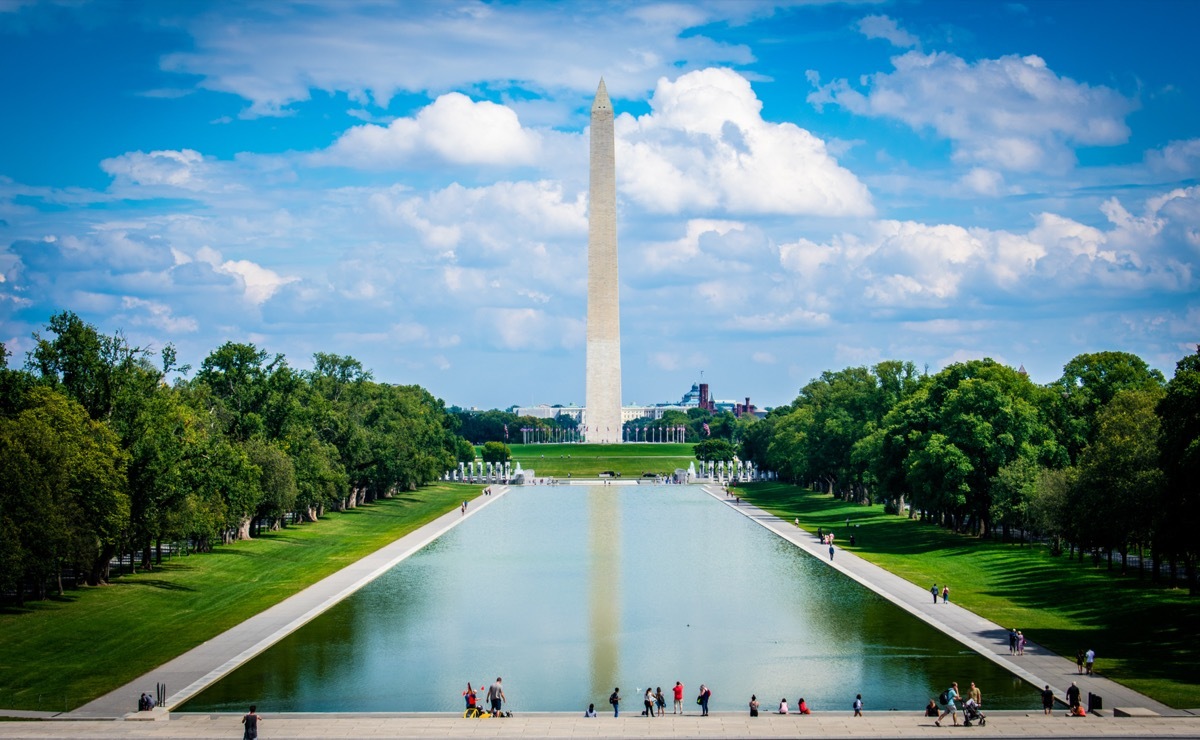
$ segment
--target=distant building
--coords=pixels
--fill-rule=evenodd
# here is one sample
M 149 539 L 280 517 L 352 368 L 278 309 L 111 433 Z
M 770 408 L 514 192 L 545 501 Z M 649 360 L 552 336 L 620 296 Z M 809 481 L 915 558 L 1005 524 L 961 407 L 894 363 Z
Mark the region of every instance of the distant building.
M 728 411 L 739 417 L 746 415 L 765 416 L 765 411 L 760 411 L 751 402 L 749 397 L 745 397 L 744 402 L 733 400 L 714 400 L 710 394 L 710 386 L 706 383 L 694 383 L 678 403 L 663 403 L 648 405 L 633 404 L 620 407 L 622 424 L 640 419 L 658 420 L 668 411 L 678 411 L 686 413 L 689 409 L 700 408 L 713 413 Z M 514 407 L 510 410 L 518 416 L 528 416 L 540 419 L 553 419 L 560 414 L 571 418 L 581 425 L 587 425 L 587 407 L 540 404 L 526 407 Z

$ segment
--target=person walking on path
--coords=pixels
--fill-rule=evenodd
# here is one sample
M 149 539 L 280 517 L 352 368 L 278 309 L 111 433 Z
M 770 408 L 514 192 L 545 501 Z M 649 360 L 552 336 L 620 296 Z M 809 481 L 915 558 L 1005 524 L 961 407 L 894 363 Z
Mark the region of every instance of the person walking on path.
M 660 717 L 665 715 L 665 697 L 662 691 L 661 687 L 656 687 L 655 696 L 655 702 L 657 707 L 658 713 Z
M 1088 649 L 1085 654 L 1085 667 L 1087 676 L 1093 675 L 1095 655 L 1095 651 L 1091 649 Z
M 1054 694 L 1047 683 L 1041 695 L 1044 715 L 1051 715 L 1054 702 Z
M 711 692 L 703 683 L 700 688 L 700 693 L 698 698 L 702 711 L 701 716 L 708 716 L 709 713 L 708 708 Z
M 248 713 L 242 717 L 242 722 L 244 729 L 243 740 L 256 740 L 258 736 L 258 726 L 262 719 L 256 712 L 256 705 L 250 705 Z
M 613 692 L 610 696 L 609 701 L 613 708 L 614 713 L 614 717 L 619 717 L 619 704 L 620 702 L 619 687 L 615 687 Z
M 654 706 L 655 702 L 653 691 L 651 688 L 647 687 L 644 694 L 644 707 L 643 716 L 651 717 L 655 716 Z
M 950 594 L 950 590 L 948 584 L 943 586 L 942 593 L 942 603 L 944 604 L 949 603 Z
M 492 713 L 493 717 L 499 717 L 503 703 L 506 699 L 502 687 L 502 681 L 501 677 L 497 677 L 495 683 L 490 686 L 487 693 L 487 697 L 490 703 Z
M 683 714 L 682 707 L 682 702 L 684 691 L 684 685 L 680 682 L 678 680 L 673 689 L 673 714 Z
M 958 685 L 954 681 L 951 686 L 944 694 L 947 700 L 943 703 L 946 707 L 945 711 L 935 721 L 935 726 L 941 727 L 940 722 L 949 714 L 952 718 L 954 727 L 958 725 L 955 701 L 958 697 Z
M 1009 641 L 1010 655 L 1016 655 L 1017 649 L 1017 643 L 1018 633 L 1016 628 L 1012 628 L 1009 633 Z
M 1077 707 L 1079 707 L 1081 702 L 1080 697 L 1080 690 L 1075 682 L 1072 682 L 1071 686 L 1067 689 L 1066 694 L 1067 703 L 1070 709 L 1073 710 Z
M 1077 664 L 1077 672 L 1082 675 L 1084 671 L 1084 652 L 1081 647 L 1077 652 L 1076 660 Z
M 938 603 L 939 590 L 935 582 L 931 588 L 931 592 L 934 604 Z
M 1022 632 L 1018 631 L 1017 636 L 1017 656 L 1023 656 L 1026 642 L 1026 639 Z
M 861 694 L 857 694 L 852 706 L 854 711 L 853 717 L 863 717 L 862 708 L 863 710 L 863 703 L 862 699 Z
M 829 557 L 831 561 L 834 559 L 834 555 L 835 549 L 834 545 L 831 542 L 828 549 L 829 553 Z

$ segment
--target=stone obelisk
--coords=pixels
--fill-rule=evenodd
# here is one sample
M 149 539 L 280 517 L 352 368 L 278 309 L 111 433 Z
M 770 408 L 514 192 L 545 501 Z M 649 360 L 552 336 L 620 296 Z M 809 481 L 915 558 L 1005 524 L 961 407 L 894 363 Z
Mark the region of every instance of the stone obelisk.
M 587 325 L 586 334 L 586 442 L 619 443 L 622 439 L 620 338 L 616 213 L 614 115 L 605 85 L 601 79 L 591 110 L 589 204 Z

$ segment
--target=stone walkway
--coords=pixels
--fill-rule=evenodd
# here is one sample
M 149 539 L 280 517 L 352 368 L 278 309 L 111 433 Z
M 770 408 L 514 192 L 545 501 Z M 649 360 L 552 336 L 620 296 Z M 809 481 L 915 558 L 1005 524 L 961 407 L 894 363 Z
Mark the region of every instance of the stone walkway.
M 820 543 L 816 536 L 757 507 L 728 497 L 720 487 L 707 485 L 703 488 L 708 494 L 919 618 L 1037 687 L 1038 691 L 1048 684 L 1061 699 L 1072 682 L 1078 683 L 1085 706 L 1090 692 L 1101 697 L 1106 714 L 1115 708 L 1147 710 L 1165 716 L 1189 714 L 1174 709 L 1099 675 L 1078 675 L 1076 663 L 1028 641 L 1024 656 L 1011 656 L 1008 649 L 1008 629 L 985 619 L 953 603 L 953 585 L 950 604 L 934 604 L 928 587 L 917 586 L 841 548 L 848 536 L 842 528 L 835 530 L 835 557 L 830 561 L 827 546 Z M 986 706 L 986 687 L 980 687 Z M 960 682 L 960 689 L 966 690 L 967 684 Z
M 933 604 L 929 592 L 838 548 L 832 561 L 814 536 L 754 506 L 729 499 L 716 485 L 703 487 L 708 494 L 1038 687 L 1049 683 L 1060 696 L 1073 679 L 1078 682 L 1085 697 L 1090 690 L 1104 698 L 1104 715 L 1069 719 L 1061 709 L 1050 716 L 1022 711 L 990 712 L 987 727 L 934 727 L 932 720 L 912 712 L 867 712 L 863 718 L 852 718 L 850 712 L 751 718 L 745 713 L 716 713 L 706 718 L 695 715 L 649 719 L 639 716 L 586 718 L 574 713 L 533 713 L 502 720 L 467 720 L 446 714 L 265 714 L 261 738 L 501 738 L 533 736 L 543 738 L 773 738 L 807 736 L 822 738 L 918 738 L 968 734 L 981 738 L 1125 738 L 1155 737 L 1200 738 L 1200 716 L 1174 710 L 1101 677 L 1077 676 L 1074 663 L 1028 642 L 1025 657 L 1008 656 L 1007 630 L 953 604 Z M 69 714 L 1 713 L 7 716 L 52 718 L 64 721 L 0 721 L 0 739 L 109 738 L 179 738 L 189 740 L 238 737 L 241 733 L 239 716 L 220 714 L 126 713 L 138 695 L 162 681 L 171 689 L 166 706 L 175 706 L 392 567 L 465 519 L 457 509 L 139 679 Z M 467 517 L 473 515 L 508 490 L 494 485 L 494 495 L 472 500 Z M 1145 712 L 1150 716 L 1113 717 L 1113 707 Z M 123 717 L 151 721 L 113 721 Z
M 911 712 L 868 712 L 860 719 L 845 713 L 820 713 L 808 716 L 767 714 L 753 719 L 745 713 L 715 713 L 708 717 L 693 715 L 649 719 L 639 716 L 586 719 L 577 714 L 528 714 L 506 719 L 470 720 L 442 715 L 411 714 L 407 715 L 363 714 L 264 715 L 259 737 L 265 740 L 321 738 L 706 738 L 924 738 L 970 737 L 975 738 L 1193 738 L 1200 737 L 1200 717 L 1068 718 L 1060 711 L 1051 716 L 1021 712 L 990 712 L 986 727 L 934 727 L 932 720 Z M 161 722 L 103 721 L 0 722 L 0 739 L 53 740 L 57 739 L 142 738 L 198 740 L 241 738 L 240 718 L 235 715 L 178 715 Z

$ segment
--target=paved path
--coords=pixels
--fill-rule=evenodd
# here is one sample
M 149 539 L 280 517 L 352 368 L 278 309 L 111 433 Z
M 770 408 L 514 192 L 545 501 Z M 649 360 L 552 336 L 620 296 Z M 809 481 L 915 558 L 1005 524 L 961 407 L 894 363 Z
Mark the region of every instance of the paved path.
M 166 683 L 168 693 L 165 708 L 175 707 L 367 584 L 435 539 L 475 514 L 508 491 L 507 486 L 491 485 L 492 495 L 477 497 L 470 501 L 465 517 L 457 507 L 446 514 L 193 649 L 116 690 L 64 715 L 67 719 L 116 718 L 136 709 L 137 699 L 144 691 L 154 694 L 157 683 Z
M 815 535 L 746 502 L 727 497 L 723 489 L 717 486 L 704 485 L 704 490 L 710 495 L 912 614 L 928 623 L 1040 689 L 1048 684 L 1060 699 L 1073 681 L 1077 683 L 1086 706 L 1089 692 L 1102 697 L 1105 713 L 1115 708 L 1142 708 L 1166 716 L 1187 714 L 1098 675 L 1078 675 L 1076 663 L 1027 640 L 1024 656 L 1010 656 L 1008 649 L 1008 629 L 985 619 L 953 603 L 953 587 L 949 604 L 934 604 L 928 587 L 917 586 L 841 548 L 838 541 L 847 539 L 841 532 L 835 530 L 835 557 L 830 561 L 827 546 L 821 544 Z M 987 688 L 980 686 L 986 707 Z M 964 692 L 970 685 L 960 682 L 960 689 Z
M 1068 718 L 1063 711 L 1050 716 L 1020 712 L 990 712 L 986 727 L 933 727 L 932 720 L 911 712 L 867 712 L 863 718 L 852 718 L 849 711 L 806 716 L 765 714 L 755 719 L 744 713 L 715 713 L 708 717 L 692 715 L 648 719 L 640 716 L 586 719 L 577 714 L 529 714 L 506 719 L 470 720 L 444 715 L 353 714 L 265 715 L 259 731 L 263 740 L 322 738 L 729 738 L 1013 738 L 1200 738 L 1200 717 Z M 227 739 L 241 737 L 240 717 L 233 715 L 180 715 L 161 722 L 104 721 L 0 722 L 0 739 L 50 740 L 116 738 L 179 738 L 183 740 Z

